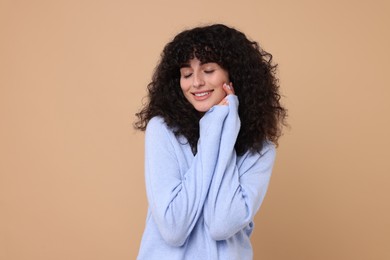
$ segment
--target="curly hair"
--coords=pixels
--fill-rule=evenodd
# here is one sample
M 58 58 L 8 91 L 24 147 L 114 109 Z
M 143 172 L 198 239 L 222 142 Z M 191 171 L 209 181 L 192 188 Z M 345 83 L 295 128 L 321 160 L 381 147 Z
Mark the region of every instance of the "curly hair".
M 137 119 L 134 124 L 135 129 L 144 131 L 150 119 L 156 116 L 161 116 L 169 128 L 173 130 L 176 136 L 185 136 L 195 155 L 199 134 L 199 121 L 202 115 L 185 98 L 180 86 L 180 68 L 194 58 L 199 59 L 202 63 L 215 62 L 228 72 L 229 78 L 233 85 L 239 101 L 239 115 L 241 122 L 241 128 L 235 144 L 235 150 L 239 156 L 248 151 L 258 152 L 262 149 L 264 141 L 270 141 L 277 145 L 288 112 L 280 103 L 280 98 L 278 80 L 275 76 L 277 65 L 272 63 L 272 55 L 263 50 L 257 42 L 249 40 L 243 33 L 233 28 L 228 27 L 222 24 L 215 24 L 210 26 L 198 27 L 181 32 L 170 42 L 165 46 L 159 63 L 155 69 L 152 80 L 148 85 L 148 101 L 140 111 L 136 113 Z

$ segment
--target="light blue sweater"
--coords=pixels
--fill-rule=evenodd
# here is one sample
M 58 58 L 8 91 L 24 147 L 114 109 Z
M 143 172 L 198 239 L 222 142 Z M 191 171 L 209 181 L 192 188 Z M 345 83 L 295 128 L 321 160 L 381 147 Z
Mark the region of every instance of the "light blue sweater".
M 197 154 L 194 156 L 189 145 L 184 137 L 176 137 L 161 117 L 156 117 L 150 120 L 147 127 L 145 141 L 145 170 L 146 188 L 149 205 L 145 228 L 137 260 L 219 260 L 245 260 L 254 258 L 250 240 L 250 236 L 253 229 L 253 219 L 263 200 L 268 186 L 275 156 L 275 146 L 267 141 L 261 153 L 252 153 L 248 152 L 241 156 L 237 156 L 234 147 L 240 127 L 240 121 L 238 115 L 238 100 L 236 96 L 228 95 L 229 106 L 213 106 L 200 120 L 200 136 L 197 148 Z

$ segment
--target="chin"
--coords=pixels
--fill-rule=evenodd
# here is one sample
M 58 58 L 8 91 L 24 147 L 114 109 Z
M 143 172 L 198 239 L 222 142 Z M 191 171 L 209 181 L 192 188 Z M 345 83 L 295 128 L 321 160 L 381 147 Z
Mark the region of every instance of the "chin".
M 209 109 L 199 109 L 195 108 L 198 112 L 202 113 L 206 113 Z
M 204 107 L 195 107 L 195 109 L 199 112 L 204 113 L 208 111 L 211 107 L 206 107 L 202 106 Z

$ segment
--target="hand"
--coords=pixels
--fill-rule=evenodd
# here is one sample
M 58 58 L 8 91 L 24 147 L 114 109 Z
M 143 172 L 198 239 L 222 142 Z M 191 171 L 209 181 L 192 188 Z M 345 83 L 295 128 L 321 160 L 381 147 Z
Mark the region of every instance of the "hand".
M 226 93 L 226 95 L 235 94 L 234 91 L 233 87 L 233 83 L 231 82 L 228 84 L 224 83 L 222 87 L 223 87 L 223 89 Z M 228 105 L 228 102 L 227 97 L 226 97 L 221 100 L 221 102 L 217 105 Z

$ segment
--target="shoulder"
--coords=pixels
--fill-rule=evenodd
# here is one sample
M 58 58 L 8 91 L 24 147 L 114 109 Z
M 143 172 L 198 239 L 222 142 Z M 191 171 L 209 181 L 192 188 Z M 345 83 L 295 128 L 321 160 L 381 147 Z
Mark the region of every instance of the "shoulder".
M 165 134 L 168 132 L 172 132 L 172 131 L 167 125 L 165 122 L 164 118 L 160 116 L 154 116 L 148 123 L 146 129 L 146 135 L 153 134 L 163 133 Z
M 152 118 L 151 118 L 148 123 L 147 125 L 147 129 L 151 129 L 164 127 L 165 129 L 166 125 L 166 124 L 164 120 L 161 116 L 156 116 Z
M 253 167 L 253 166 L 258 164 L 267 165 L 273 165 L 276 155 L 276 146 L 272 142 L 266 141 L 265 141 L 263 145 L 263 146 L 262 150 L 258 152 L 248 151 L 241 156 L 238 157 L 238 161 L 237 165 L 240 167 Z
M 148 123 L 145 133 L 145 146 L 147 153 L 153 154 L 153 158 L 169 158 L 165 156 L 177 157 L 177 153 L 182 153 L 183 148 L 187 150 L 188 142 L 185 138 L 181 136 L 177 136 L 171 128 L 167 125 L 163 117 L 156 116 L 151 119 Z
M 159 116 L 158 116 L 151 118 L 146 127 L 145 135 L 147 139 L 153 138 L 151 139 L 160 138 L 169 135 L 173 132 L 168 128 L 168 127 L 163 118 Z
M 147 142 L 150 141 L 161 143 L 161 142 L 165 142 L 164 140 L 171 142 L 177 142 L 181 139 L 180 138 L 176 136 L 174 132 L 166 123 L 163 117 L 157 116 L 155 117 L 154 117 L 148 122 L 145 133 L 145 137 Z
M 267 164 L 273 165 L 276 155 L 276 148 L 275 144 L 269 141 L 265 141 L 263 145 L 263 147 L 261 151 L 257 153 L 257 157 L 262 163 Z
M 262 149 L 259 151 L 253 151 L 249 150 L 244 153 L 241 157 L 244 158 L 261 158 L 267 155 L 267 156 L 271 156 L 271 157 L 276 155 L 276 148 L 275 144 L 269 141 L 264 141 L 263 144 Z
M 274 157 L 276 153 L 276 148 L 275 144 L 269 141 L 265 141 L 263 145 L 263 147 L 261 151 L 259 152 L 260 156 L 263 156 L 268 153 L 273 155 Z

